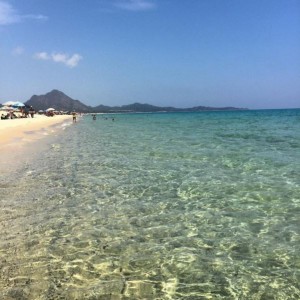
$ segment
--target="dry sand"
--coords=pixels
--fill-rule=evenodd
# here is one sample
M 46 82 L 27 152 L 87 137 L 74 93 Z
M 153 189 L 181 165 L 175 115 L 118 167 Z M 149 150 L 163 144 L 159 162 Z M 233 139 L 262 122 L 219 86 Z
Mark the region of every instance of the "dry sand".
M 63 128 L 62 124 L 72 124 L 72 116 L 68 115 L 57 115 L 53 117 L 47 117 L 43 115 L 35 115 L 34 118 L 26 118 L 16 119 L 0 120 L 0 169 L 3 176 L 3 171 L 12 171 L 18 164 L 18 162 L 25 163 L 24 157 L 33 156 L 34 152 L 42 151 L 41 145 L 45 143 L 38 142 L 42 140 L 58 134 Z
M 32 133 L 32 134 L 43 131 L 48 131 L 46 132 L 51 133 L 50 127 L 54 125 L 57 125 L 66 121 L 72 122 L 72 116 L 66 115 L 57 115 L 53 117 L 47 117 L 43 115 L 35 115 L 35 118 L 24 118 L 16 119 L 0 120 L 0 151 L 4 146 L 9 144 L 17 139 L 23 140 L 30 141 L 30 139 L 24 139 L 28 133 Z

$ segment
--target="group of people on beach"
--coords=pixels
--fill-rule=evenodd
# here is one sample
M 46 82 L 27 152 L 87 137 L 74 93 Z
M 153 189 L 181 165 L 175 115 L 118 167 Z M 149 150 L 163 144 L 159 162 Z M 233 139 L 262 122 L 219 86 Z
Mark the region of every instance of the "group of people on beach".
M 34 118 L 35 110 L 32 106 L 26 106 L 21 108 L 20 109 L 20 113 L 19 111 L 18 116 L 14 110 L 11 110 L 9 111 L 5 114 L 1 113 L 1 120 L 9 119 L 22 118 L 27 118 L 29 117 Z

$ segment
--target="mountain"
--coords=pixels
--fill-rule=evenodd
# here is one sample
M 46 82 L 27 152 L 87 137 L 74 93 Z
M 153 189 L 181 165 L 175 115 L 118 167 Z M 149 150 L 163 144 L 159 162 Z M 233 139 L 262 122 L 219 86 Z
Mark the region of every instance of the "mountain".
M 80 112 L 88 112 L 92 110 L 92 107 L 88 106 L 84 104 L 78 100 L 75 100 L 66 95 L 62 92 L 58 90 L 52 90 L 52 91 L 44 95 L 34 95 L 24 104 L 32 106 L 36 111 L 41 110 L 45 110 L 50 107 L 60 111 L 72 111 L 74 110 Z
M 147 104 L 134 103 L 129 105 L 124 105 L 120 107 L 115 107 L 109 108 L 112 110 L 132 112 L 188 112 L 205 111 L 226 110 L 243 110 L 245 109 L 230 107 L 218 107 L 220 108 L 210 107 L 200 106 L 189 108 L 184 108 L 164 107 L 160 107 Z
M 105 112 L 109 113 L 118 112 L 192 112 L 201 111 L 224 110 L 245 110 L 244 108 L 226 107 L 220 107 L 222 108 L 200 106 L 189 108 L 160 107 L 152 105 L 147 104 L 135 103 L 129 105 L 117 106 L 110 107 L 110 106 L 101 105 L 94 107 L 88 106 L 84 104 L 78 100 L 75 100 L 66 95 L 62 92 L 57 90 L 53 90 L 45 95 L 33 95 L 25 104 L 32 106 L 36 111 L 41 110 L 45 110 L 48 108 L 54 108 L 59 111 L 75 111 L 84 113 L 91 112 L 95 113 L 100 112 Z
M 181 109 L 170 107 L 160 107 L 147 104 L 136 103 L 132 103 L 134 104 L 120 106 L 116 106 L 112 107 L 100 105 L 95 107 L 94 108 L 95 111 L 117 112 L 153 112 L 172 111 L 181 111 Z

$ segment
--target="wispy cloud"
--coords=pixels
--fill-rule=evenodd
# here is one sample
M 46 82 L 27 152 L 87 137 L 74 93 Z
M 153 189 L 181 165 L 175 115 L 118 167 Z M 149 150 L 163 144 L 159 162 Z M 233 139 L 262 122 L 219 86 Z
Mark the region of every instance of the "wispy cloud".
M 0 25 L 8 25 L 21 22 L 26 19 L 45 20 L 49 19 L 47 18 L 49 17 L 40 14 L 36 15 L 32 14 L 27 15 L 21 14 L 10 4 L 8 2 L 2 1 L 0 0 Z
M 34 58 L 40 60 L 50 60 L 54 62 L 61 63 L 71 68 L 73 68 L 77 66 L 80 60 L 82 60 L 82 56 L 76 53 L 72 55 L 70 55 L 63 53 L 55 53 L 49 54 L 46 52 L 39 52 L 34 55 Z
M 21 19 L 16 10 L 9 4 L 5 2 L 1 1 L 0 2 L 0 25 L 6 25 L 14 23 L 20 22 Z
M 42 60 L 50 60 L 51 58 L 51 57 L 48 53 L 44 52 L 38 52 L 40 53 L 35 53 L 34 56 L 35 59 Z
M 22 19 L 32 19 L 41 21 L 45 21 L 48 20 L 48 17 L 40 14 L 36 15 L 35 15 L 29 14 L 31 15 L 24 15 L 23 14 Z
M 78 54 L 73 54 L 72 56 L 66 55 L 68 54 L 59 53 L 55 53 L 51 55 L 52 60 L 55 62 L 59 62 L 64 64 L 67 66 L 72 68 L 77 66 L 79 62 L 82 58 L 83 57 Z
M 24 52 L 24 48 L 19 46 L 17 47 L 12 50 L 12 54 L 15 56 L 19 56 L 23 54 Z
M 156 8 L 156 4 L 152 1 L 148 0 L 120 0 L 114 3 L 114 5 L 115 7 L 126 10 L 131 11 L 147 11 Z

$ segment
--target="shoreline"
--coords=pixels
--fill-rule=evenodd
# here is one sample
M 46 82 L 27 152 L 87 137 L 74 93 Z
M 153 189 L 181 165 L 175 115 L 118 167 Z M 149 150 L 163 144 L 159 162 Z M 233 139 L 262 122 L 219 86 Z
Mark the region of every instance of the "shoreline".
M 49 117 L 41 115 L 37 115 L 33 118 L 26 118 L 16 119 L 0 120 L 0 153 L 2 148 L 9 144 L 16 139 L 20 139 L 24 140 L 28 133 L 29 132 L 34 134 L 38 132 L 43 130 L 49 132 L 51 127 L 62 123 L 68 121 L 72 122 L 72 116 L 66 115 L 57 115 L 53 117 Z M 26 141 L 30 141 L 30 139 L 26 139 Z
M 27 163 L 42 151 L 46 151 L 45 147 L 48 141 L 53 139 L 67 126 L 72 125 L 72 116 L 68 115 L 57 115 L 53 117 L 49 117 L 41 115 L 37 115 L 33 118 L 12 119 L 4 120 L 0 120 L 0 161 L 1 175 L 10 175 L 21 166 Z

